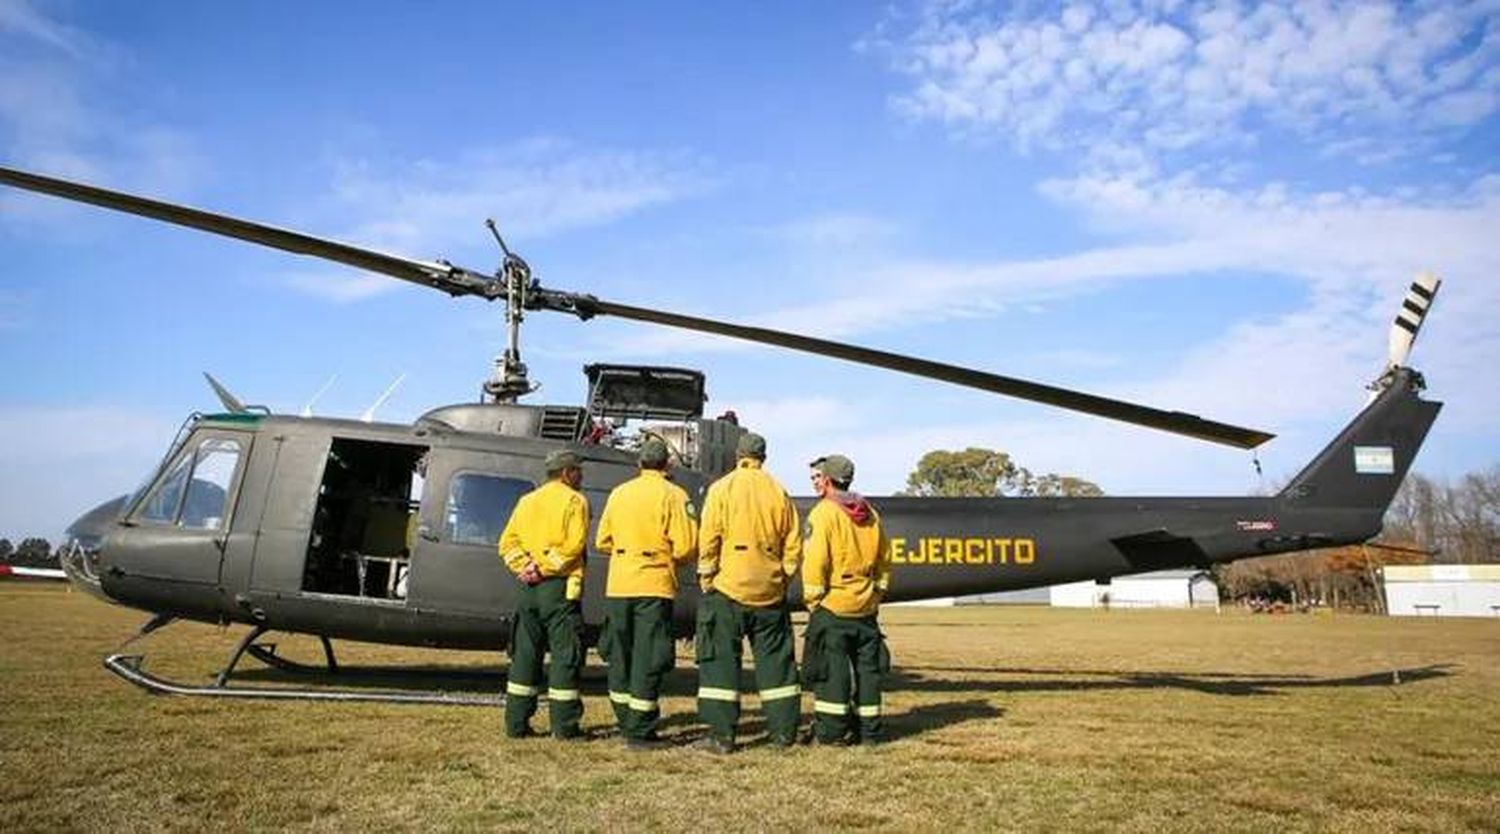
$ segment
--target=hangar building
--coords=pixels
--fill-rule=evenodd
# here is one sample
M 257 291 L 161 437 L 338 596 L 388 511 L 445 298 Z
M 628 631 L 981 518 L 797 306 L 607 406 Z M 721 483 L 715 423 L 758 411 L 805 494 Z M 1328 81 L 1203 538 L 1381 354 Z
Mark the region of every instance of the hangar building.
M 1500 617 L 1500 565 L 1432 565 L 1406 566 L 1388 565 L 1381 570 L 1388 613 L 1393 616 L 1445 616 Z
M 1058 585 L 1050 587 L 1050 604 L 1056 607 L 1148 608 L 1169 608 L 1216 607 L 1219 599 L 1217 586 L 1206 573 L 1192 570 L 1165 570 L 1149 573 L 1118 577 L 1104 582 L 1087 581 Z

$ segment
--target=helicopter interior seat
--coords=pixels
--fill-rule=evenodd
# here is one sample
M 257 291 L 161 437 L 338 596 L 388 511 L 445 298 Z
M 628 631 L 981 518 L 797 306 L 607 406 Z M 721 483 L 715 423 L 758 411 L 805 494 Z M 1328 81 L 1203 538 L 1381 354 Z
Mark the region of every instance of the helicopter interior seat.
M 395 598 L 398 584 L 408 565 L 407 536 L 411 515 L 404 500 L 396 503 L 373 503 L 365 522 L 362 541 L 357 555 L 361 577 L 361 595 Z
M 426 447 L 341 438 L 333 440 L 319 493 L 304 571 L 304 591 L 379 599 L 399 599 L 404 585 L 401 578 L 407 565 L 407 537 L 413 509 L 411 499 L 415 468 Z

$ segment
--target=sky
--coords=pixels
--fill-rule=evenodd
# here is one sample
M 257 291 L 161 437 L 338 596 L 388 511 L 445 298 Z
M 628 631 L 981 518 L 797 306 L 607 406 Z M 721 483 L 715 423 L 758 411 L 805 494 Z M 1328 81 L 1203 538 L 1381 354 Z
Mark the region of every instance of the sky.
M 1445 406 L 1416 469 L 1446 479 L 1500 462 L 1500 246 L 1500 2 L 1022 3 L 949 2 L 704 4 L 253 3 L 0 1 L 0 163 L 176 201 L 419 259 L 441 258 L 489 273 L 500 258 L 482 222 L 492 216 L 545 286 L 850 342 L 1189 412 L 1278 434 L 1255 454 L 875 369 L 626 322 L 531 314 L 522 347 L 542 402 L 581 403 L 584 363 L 604 361 L 682 365 L 707 371 L 711 413 L 732 409 L 768 438 L 772 471 L 803 493 L 808 459 L 833 451 L 857 461 L 856 488 L 876 496 L 898 490 L 923 451 L 974 446 L 1003 449 L 1032 470 L 1084 476 L 1114 495 L 1242 494 L 1265 491 L 1296 472 L 1359 410 L 1384 363 L 1389 324 L 1414 274 L 1430 268 L 1446 282 L 1411 358 Z M 356 417 L 404 373 L 378 419 L 404 422 L 439 404 L 473 400 L 504 340 L 502 308 L 314 260 L 7 188 L 0 195 L 0 535 L 56 537 L 82 511 L 136 486 L 190 412 L 218 406 L 200 373 L 210 370 L 244 400 L 295 414 L 334 376 L 314 413 Z

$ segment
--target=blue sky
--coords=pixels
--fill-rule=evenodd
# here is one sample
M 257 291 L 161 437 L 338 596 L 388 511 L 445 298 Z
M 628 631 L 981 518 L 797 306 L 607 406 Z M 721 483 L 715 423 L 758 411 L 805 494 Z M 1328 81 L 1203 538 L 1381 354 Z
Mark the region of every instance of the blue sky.
M 1112 494 L 1230 494 L 1254 491 L 1294 472 L 1358 409 L 1383 360 L 1388 324 L 1413 273 L 1430 267 L 1447 281 L 1413 359 L 1447 407 L 1417 467 L 1448 478 L 1498 461 L 1500 174 L 1500 12 L 1493 3 L 781 4 L 540 4 L 492 9 L 469 3 L 307 4 L 96 3 L 0 0 L 0 162 L 97 182 L 425 259 L 440 257 L 488 271 L 498 260 L 481 222 L 492 215 L 548 286 L 824 336 L 1153 403 L 1276 432 L 1256 476 L 1249 454 L 840 363 L 622 323 L 532 316 L 524 350 L 545 401 L 578 401 L 585 361 L 687 364 L 710 373 L 711 409 L 733 408 L 770 438 L 773 469 L 798 488 L 810 455 L 841 450 L 861 465 L 857 486 L 877 495 L 896 490 L 922 451 L 974 445 L 1006 449 L 1033 469 L 1089 476 Z M 379 416 L 404 421 L 437 404 L 472 399 L 503 339 L 499 308 L 227 240 L 7 190 L 0 194 L 0 362 L 0 534 L 56 534 L 80 510 L 133 486 L 189 411 L 215 405 L 198 372 L 211 369 L 245 399 L 294 412 L 336 373 L 318 413 L 359 415 L 399 373 L 408 376 Z

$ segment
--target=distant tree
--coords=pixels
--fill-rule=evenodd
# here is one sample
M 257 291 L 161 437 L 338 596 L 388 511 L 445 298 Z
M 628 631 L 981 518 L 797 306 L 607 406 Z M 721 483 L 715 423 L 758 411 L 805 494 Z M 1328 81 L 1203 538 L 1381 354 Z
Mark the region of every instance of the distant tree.
M 1041 496 L 1096 497 L 1104 494 L 1098 486 L 1081 478 L 1051 473 L 1038 476 L 1016 463 L 1009 454 L 998 450 L 971 447 L 962 451 L 934 450 L 924 454 L 908 477 L 903 495 L 926 497 L 1020 497 Z
M 1483 471 L 1466 474 L 1455 484 L 1439 482 L 1417 473 L 1409 475 L 1394 499 L 1385 519 L 1385 537 L 1392 540 L 1413 542 L 1417 547 L 1435 552 L 1434 561 L 1449 563 L 1479 563 L 1500 561 L 1500 464 Z
M 49 541 L 39 537 L 29 537 L 24 539 L 11 557 L 12 562 L 19 565 L 32 566 L 41 566 L 49 564 L 52 560 L 51 545 Z
M 0 561 L 8 561 L 14 552 L 14 548 L 11 542 L 8 538 L 0 538 Z

